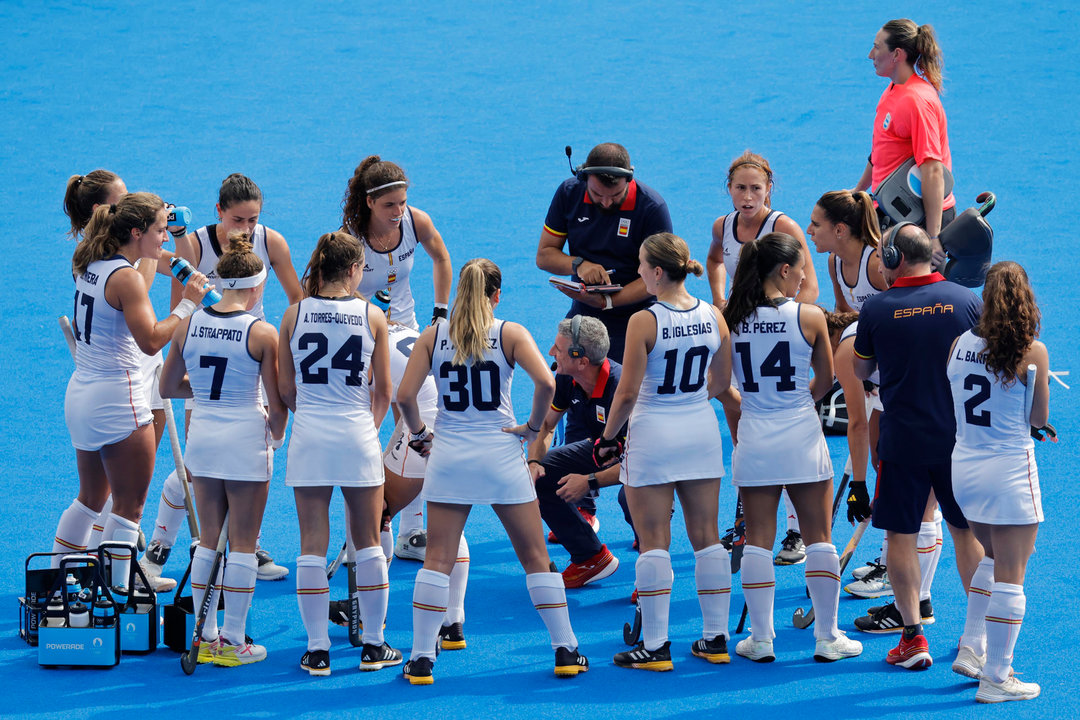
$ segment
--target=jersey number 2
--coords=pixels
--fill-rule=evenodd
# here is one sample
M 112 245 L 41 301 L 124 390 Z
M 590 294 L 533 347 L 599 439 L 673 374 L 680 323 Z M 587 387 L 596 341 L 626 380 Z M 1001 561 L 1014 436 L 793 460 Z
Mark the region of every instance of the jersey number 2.
M 967 424 L 983 427 L 991 427 L 991 414 L 989 410 L 977 411 L 978 406 L 990 398 L 991 390 L 991 383 L 984 375 L 970 374 L 964 378 L 964 389 L 968 391 L 973 390 L 978 391 L 964 402 L 965 417 Z

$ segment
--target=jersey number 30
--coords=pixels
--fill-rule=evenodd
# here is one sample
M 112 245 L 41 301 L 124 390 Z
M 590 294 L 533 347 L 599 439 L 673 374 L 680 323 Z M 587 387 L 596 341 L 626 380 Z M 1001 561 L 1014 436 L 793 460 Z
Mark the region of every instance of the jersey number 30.
M 470 404 L 479 411 L 492 411 L 498 409 L 501 400 L 499 392 L 500 380 L 500 369 L 496 363 L 487 361 L 469 366 L 455 365 L 447 361 L 442 363 L 439 368 L 439 378 L 449 381 L 448 386 L 449 394 L 444 394 L 441 399 L 445 410 L 461 412 L 467 409 Z

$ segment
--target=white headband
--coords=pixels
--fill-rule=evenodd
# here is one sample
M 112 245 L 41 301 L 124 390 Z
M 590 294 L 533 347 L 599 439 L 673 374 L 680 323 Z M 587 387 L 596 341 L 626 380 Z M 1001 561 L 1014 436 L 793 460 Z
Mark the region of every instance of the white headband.
M 375 192 L 391 187 L 399 185 L 408 185 L 407 181 L 394 181 L 370 189 L 366 191 L 366 194 L 369 195 Z
M 265 280 L 267 276 L 267 271 L 265 265 L 256 275 L 247 277 L 237 278 L 218 278 L 220 288 L 226 290 L 248 289 L 260 286 Z

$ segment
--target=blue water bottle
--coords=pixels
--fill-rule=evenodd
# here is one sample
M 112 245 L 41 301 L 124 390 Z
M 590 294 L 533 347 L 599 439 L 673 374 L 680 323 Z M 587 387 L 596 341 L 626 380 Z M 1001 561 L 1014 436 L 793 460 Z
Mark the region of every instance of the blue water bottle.
M 188 279 L 194 271 L 193 266 L 186 260 L 178 255 L 174 255 L 170 262 L 170 267 L 173 274 L 181 284 L 186 285 Z M 202 298 L 202 303 L 205 307 L 209 307 L 221 301 L 222 297 L 216 290 L 211 290 Z

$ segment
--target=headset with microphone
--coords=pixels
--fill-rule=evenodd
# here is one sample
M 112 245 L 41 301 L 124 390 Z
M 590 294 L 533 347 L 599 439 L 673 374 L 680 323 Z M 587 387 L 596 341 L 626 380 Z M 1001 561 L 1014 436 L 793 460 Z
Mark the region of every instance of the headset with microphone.
M 632 179 L 634 175 L 634 169 L 632 165 L 629 169 L 620 167 L 610 166 L 586 166 L 583 164 L 576 167 L 573 164 L 571 159 L 572 151 L 571 146 L 567 145 L 565 151 L 572 173 L 580 180 L 585 181 L 589 175 L 606 175 L 618 178 Z
M 567 349 L 567 354 L 574 359 L 578 359 L 586 357 L 586 350 L 580 342 L 580 328 L 582 320 L 581 314 L 573 316 L 570 328 L 571 334 L 571 342 Z

